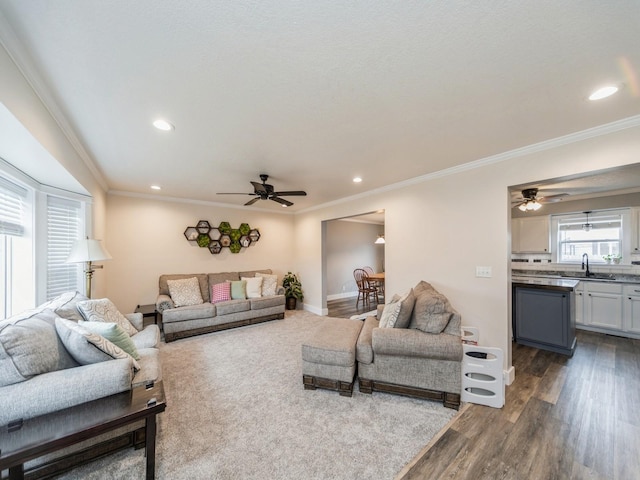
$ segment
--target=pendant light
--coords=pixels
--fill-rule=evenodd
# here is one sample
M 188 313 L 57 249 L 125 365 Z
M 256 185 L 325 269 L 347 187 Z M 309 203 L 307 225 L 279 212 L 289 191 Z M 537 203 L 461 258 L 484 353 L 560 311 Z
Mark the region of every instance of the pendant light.
M 589 214 L 593 212 L 589 211 L 586 211 L 582 213 L 585 213 L 586 215 L 586 223 L 582 224 L 582 230 L 586 232 L 590 232 L 593 227 L 594 226 L 590 223 L 589 222 Z

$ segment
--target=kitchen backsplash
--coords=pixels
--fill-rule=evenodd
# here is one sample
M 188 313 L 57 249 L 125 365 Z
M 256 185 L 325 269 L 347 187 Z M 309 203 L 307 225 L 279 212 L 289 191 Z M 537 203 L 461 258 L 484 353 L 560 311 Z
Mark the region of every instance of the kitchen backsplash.
M 577 272 L 581 271 L 581 264 L 564 264 L 552 263 L 552 258 L 551 254 L 512 254 L 512 269 L 521 270 L 561 271 L 572 272 Z M 591 271 L 598 273 L 613 273 L 633 275 L 640 275 L 640 254 L 631 254 L 631 264 L 620 264 L 622 265 L 595 263 L 590 262 L 589 267 Z

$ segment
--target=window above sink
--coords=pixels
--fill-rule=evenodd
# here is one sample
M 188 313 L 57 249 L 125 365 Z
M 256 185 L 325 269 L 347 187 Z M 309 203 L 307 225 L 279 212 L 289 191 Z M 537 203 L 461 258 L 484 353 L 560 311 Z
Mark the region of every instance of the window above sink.
M 625 260 L 616 263 L 630 263 L 631 215 L 629 209 L 614 209 L 612 210 L 589 211 L 588 218 L 585 212 L 556 215 L 551 215 L 551 232 L 553 255 L 553 262 L 560 264 L 575 264 L 582 263 L 583 254 L 587 254 L 591 265 L 615 263 L 605 258 L 616 258 Z

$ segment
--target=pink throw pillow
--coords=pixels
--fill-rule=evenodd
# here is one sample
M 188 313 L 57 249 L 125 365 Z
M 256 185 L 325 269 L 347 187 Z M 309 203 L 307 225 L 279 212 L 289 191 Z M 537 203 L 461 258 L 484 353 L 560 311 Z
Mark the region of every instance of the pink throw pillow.
M 230 283 L 225 282 L 225 283 L 214 284 L 211 288 L 211 303 L 214 304 L 219 302 L 231 300 Z

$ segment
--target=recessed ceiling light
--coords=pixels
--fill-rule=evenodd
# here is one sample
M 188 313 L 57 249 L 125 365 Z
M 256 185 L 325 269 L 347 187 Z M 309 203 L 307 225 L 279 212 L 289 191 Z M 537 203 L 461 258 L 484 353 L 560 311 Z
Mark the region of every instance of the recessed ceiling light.
M 588 98 L 593 101 L 605 98 L 610 96 L 614 94 L 619 90 L 618 86 L 611 85 L 600 88 L 592 93 Z
M 150 188 L 154 190 L 161 190 L 161 187 L 158 185 L 151 185 Z
M 154 127 L 160 130 L 167 131 L 173 130 L 175 128 L 172 124 L 167 121 L 163 119 L 158 119 L 153 122 Z
M 362 178 L 360 177 L 354 177 L 353 180 L 354 183 L 360 183 L 362 182 Z

